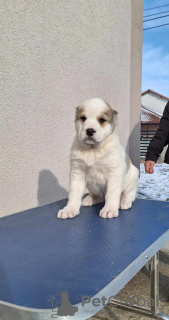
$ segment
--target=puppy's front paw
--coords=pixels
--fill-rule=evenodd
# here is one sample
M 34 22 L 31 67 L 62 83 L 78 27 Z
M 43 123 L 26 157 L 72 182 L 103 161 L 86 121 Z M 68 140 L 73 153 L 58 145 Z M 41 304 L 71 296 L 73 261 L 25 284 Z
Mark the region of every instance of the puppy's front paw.
M 103 218 L 114 218 L 118 216 L 119 214 L 118 208 L 108 207 L 109 206 L 104 206 L 102 210 L 100 212 L 99 216 Z
M 57 218 L 62 219 L 73 218 L 80 213 L 77 209 L 67 206 L 66 205 L 63 209 L 59 210 L 58 215 L 57 213 Z
M 132 205 L 132 202 L 126 198 L 121 198 L 120 203 L 120 209 L 125 210 L 130 209 Z

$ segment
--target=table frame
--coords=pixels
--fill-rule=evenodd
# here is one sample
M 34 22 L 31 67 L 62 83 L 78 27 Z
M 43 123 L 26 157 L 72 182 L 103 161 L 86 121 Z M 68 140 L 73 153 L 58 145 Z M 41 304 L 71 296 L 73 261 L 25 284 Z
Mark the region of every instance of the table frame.
M 160 319 L 169 320 L 169 316 L 159 311 L 159 250 L 150 260 L 148 264 L 149 264 L 151 292 L 151 298 L 154 302 L 150 309 L 144 307 L 140 307 L 135 304 L 131 306 L 125 303 L 122 302 L 121 301 L 119 305 L 119 301 L 115 299 L 111 299 L 110 303 L 109 304 L 110 306 L 115 307 L 121 308 L 125 310 L 137 313 L 146 316 L 152 317 L 156 319 Z

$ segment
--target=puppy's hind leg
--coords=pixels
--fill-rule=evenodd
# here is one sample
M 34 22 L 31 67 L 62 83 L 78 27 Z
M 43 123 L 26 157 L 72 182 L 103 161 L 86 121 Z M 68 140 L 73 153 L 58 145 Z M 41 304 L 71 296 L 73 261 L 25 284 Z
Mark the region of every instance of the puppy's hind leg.
M 90 194 L 88 195 L 84 198 L 82 202 L 82 206 L 90 206 L 100 203 L 104 201 L 104 198 Z
M 126 187 L 123 191 L 121 195 L 120 202 L 120 209 L 126 210 L 131 208 L 132 204 L 136 197 L 137 188 L 139 183 L 139 174 L 138 169 L 133 166 L 135 168 L 132 168 L 132 174 L 130 178 L 130 180 Z

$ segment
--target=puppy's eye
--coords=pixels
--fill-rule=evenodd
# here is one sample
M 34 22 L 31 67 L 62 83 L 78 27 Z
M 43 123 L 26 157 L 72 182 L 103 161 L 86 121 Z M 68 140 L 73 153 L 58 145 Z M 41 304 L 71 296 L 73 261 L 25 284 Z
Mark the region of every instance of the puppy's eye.
M 86 119 L 85 115 L 84 117 L 83 115 L 80 119 L 84 122 Z
M 101 124 L 105 122 L 106 120 L 104 118 L 100 118 L 99 121 Z

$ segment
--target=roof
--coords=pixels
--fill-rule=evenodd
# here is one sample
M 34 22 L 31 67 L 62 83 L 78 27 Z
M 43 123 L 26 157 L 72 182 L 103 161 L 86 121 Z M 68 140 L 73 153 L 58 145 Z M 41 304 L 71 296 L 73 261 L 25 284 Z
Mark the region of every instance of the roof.
M 142 96 L 150 92 L 150 93 L 154 93 L 155 94 L 161 98 L 163 98 L 167 100 L 169 100 L 169 98 L 158 93 L 150 89 L 149 89 L 145 91 L 140 95 Z
M 161 117 L 160 115 L 156 113 L 149 109 L 142 106 L 141 107 L 141 124 L 159 124 Z

